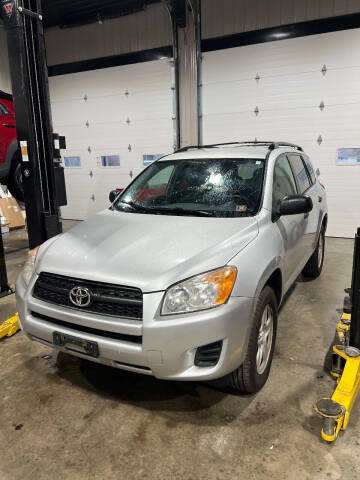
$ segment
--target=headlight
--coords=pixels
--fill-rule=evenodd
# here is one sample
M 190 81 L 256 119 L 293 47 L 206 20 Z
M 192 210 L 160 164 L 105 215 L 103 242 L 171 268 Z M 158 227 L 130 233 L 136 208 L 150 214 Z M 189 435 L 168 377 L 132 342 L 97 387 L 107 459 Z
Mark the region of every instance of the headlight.
M 212 308 L 223 304 L 228 300 L 234 285 L 237 273 L 236 267 L 228 266 L 199 275 L 193 277 L 177 284 L 169 288 L 165 295 L 162 307 L 161 314 L 166 315 L 191 312 Z
M 23 268 L 22 275 L 24 280 L 27 286 L 29 283 L 31 278 L 34 271 L 35 265 L 36 257 L 39 247 L 36 248 L 28 252 L 28 258 Z

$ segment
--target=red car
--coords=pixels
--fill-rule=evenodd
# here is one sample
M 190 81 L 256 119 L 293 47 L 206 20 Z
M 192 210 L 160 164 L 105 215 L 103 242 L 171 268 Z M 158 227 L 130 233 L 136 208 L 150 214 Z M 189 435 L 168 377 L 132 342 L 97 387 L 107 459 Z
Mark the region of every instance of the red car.
M 4 92 L 0 91 L 0 183 L 7 185 L 10 191 L 15 198 L 20 201 L 23 201 L 22 175 L 21 172 L 21 155 L 16 136 L 16 130 L 15 117 L 12 96 Z

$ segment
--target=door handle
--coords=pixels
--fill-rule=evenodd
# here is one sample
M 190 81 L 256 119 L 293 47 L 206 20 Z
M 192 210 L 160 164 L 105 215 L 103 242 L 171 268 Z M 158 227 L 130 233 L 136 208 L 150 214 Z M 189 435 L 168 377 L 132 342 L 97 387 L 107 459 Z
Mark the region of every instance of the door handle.
M 16 127 L 15 124 L 12 124 L 10 123 L 5 122 L 1 125 L 7 128 L 14 128 Z
M 319 194 L 318 199 L 319 203 L 321 203 L 322 202 L 322 198 Z

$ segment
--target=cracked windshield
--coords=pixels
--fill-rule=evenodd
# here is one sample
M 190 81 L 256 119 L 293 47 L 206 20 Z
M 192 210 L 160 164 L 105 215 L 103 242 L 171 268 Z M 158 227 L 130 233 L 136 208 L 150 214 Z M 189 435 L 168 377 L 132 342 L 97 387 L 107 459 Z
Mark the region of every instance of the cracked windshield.
M 265 161 L 261 159 L 205 159 L 172 160 L 161 160 L 154 163 L 144 171 L 118 198 L 112 207 L 117 210 L 135 213 L 165 214 L 174 215 L 226 217 L 250 216 L 256 214 L 260 205 L 262 191 Z

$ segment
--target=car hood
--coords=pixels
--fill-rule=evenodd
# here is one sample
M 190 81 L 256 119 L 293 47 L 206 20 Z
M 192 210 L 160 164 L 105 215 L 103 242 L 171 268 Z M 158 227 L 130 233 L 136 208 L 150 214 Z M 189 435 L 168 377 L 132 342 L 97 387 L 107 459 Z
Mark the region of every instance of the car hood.
M 233 257 L 258 235 L 258 226 L 255 217 L 233 218 L 196 217 L 140 214 L 106 210 L 77 225 L 69 231 L 51 240 L 40 249 L 36 265 L 37 274 L 43 271 L 77 278 L 140 287 L 144 293 L 164 290 L 175 283 L 189 277 L 227 264 Z

